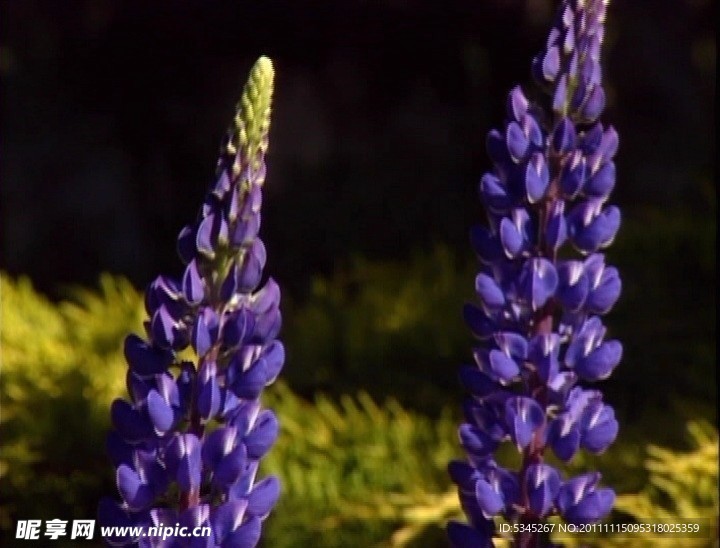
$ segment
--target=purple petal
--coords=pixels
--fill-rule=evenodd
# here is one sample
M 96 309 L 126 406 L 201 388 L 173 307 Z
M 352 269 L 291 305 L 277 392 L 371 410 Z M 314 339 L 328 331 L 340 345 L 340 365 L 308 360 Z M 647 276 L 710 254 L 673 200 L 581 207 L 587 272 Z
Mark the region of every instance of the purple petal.
M 234 312 L 230 317 L 226 319 L 223 330 L 223 338 L 225 345 L 229 348 L 233 348 L 247 341 L 254 330 L 254 316 L 252 312 L 245 308 L 243 308 Z
M 614 415 L 614 410 L 610 406 L 598 403 L 585 409 L 582 420 L 581 431 L 581 445 L 590 452 L 597 454 L 601 453 L 607 449 L 613 442 L 617 436 L 619 427 Z
M 577 248 L 588 253 L 594 252 L 611 244 L 619 228 L 621 219 L 619 208 L 610 206 L 601 211 L 601 203 L 589 201 L 585 204 L 579 204 L 570 214 L 568 218 L 569 234 Z
M 588 156 L 594 156 L 602 144 L 604 137 L 604 131 L 602 123 L 598 122 L 583 133 L 580 146 L 584 154 Z
M 255 517 L 250 517 L 247 521 L 228 535 L 226 539 L 226 544 L 235 548 L 254 548 L 259 542 L 261 534 L 261 522 L 259 518 Z
M 266 361 L 261 359 L 254 362 L 251 367 L 239 374 L 232 382 L 231 387 L 236 396 L 242 399 L 256 399 L 265 386 L 267 377 L 266 366 Z
M 148 507 L 154 501 L 154 494 L 152 488 L 148 485 L 142 482 L 139 476 L 133 469 L 128 466 L 123 464 L 117 469 L 116 478 L 117 487 L 123 499 L 131 511 L 139 511 Z
M 503 382 L 509 382 L 519 374 L 520 369 L 517 363 L 500 350 L 491 350 L 489 353 L 488 363 L 490 371 Z
M 580 329 L 576 332 L 567 348 L 564 358 L 564 362 L 568 367 L 573 368 L 577 366 L 586 356 L 600 344 L 604 337 L 606 330 L 599 317 L 593 316 L 584 322 Z
M 172 375 L 168 373 L 169 374 L 159 375 L 155 378 L 157 391 L 164 401 L 173 407 L 180 407 L 180 400 L 178 387 L 175 380 Z
M 481 261 L 486 264 L 492 264 L 503 258 L 503 251 L 499 241 L 485 226 L 476 226 L 471 229 L 470 236 L 472 246 Z
M 251 342 L 258 344 L 263 344 L 275 338 L 281 329 L 282 323 L 282 316 L 277 305 L 261 315 L 257 316 L 254 325 L 254 330 Z
M 477 275 L 475 282 L 475 288 L 477 293 L 484 305 L 489 310 L 495 310 L 505 305 L 505 297 L 502 290 L 492 277 L 484 273 L 481 273 Z
M 616 154 L 619 144 L 619 139 L 616 131 L 611 125 L 602 133 L 602 125 L 598 124 L 601 134 L 601 141 L 599 138 L 597 148 L 593 151 L 591 163 L 595 168 L 602 163 L 612 160 Z
M 561 56 L 560 53 L 559 48 L 554 46 L 548 49 L 548 50 L 543 58 L 542 67 L 542 74 L 545 81 L 549 82 L 553 82 L 559 73 Z
M 261 239 L 255 239 L 248 250 L 244 255 L 242 263 L 239 267 L 238 272 L 238 290 L 242 292 L 252 292 L 258 285 L 262 276 L 262 272 L 266 262 L 266 249 Z
M 214 417 L 218 414 L 222 400 L 222 394 L 217 379 L 217 367 L 215 362 L 204 362 L 201 368 L 198 380 L 198 389 L 197 404 L 200 415 L 203 419 L 208 420 Z
M 201 458 L 204 465 L 211 470 L 215 469 L 223 458 L 235 448 L 237 443 L 237 429 L 232 426 L 222 426 L 213 431 L 205 438 L 201 452 Z
M 493 546 L 491 534 L 484 531 L 482 532 L 468 525 L 453 521 L 450 521 L 447 526 L 447 531 L 448 537 L 453 548 L 490 548 Z
M 176 384 L 178 396 L 178 406 L 180 409 L 181 414 L 188 410 L 190 403 L 195 381 L 195 372 L 194 365 L 189 362 L 181 362 L 181 368 L 177 376 Z
M 523 268 L 520 281 L 526 301 L 528 302 L 533 310 L 537 310 L 543 306 L 554 294 L 558 283 L 558 278 L 557 273 L 552 263 L 546 259 L 542 258 L 534 258 L 527 261 Z
M 567 463 L 572 458 L 579 448 L 580 440 L 580 434 L 578 426 L 569 414 L 564 413 L 554 419 L 550 425 L 548 433 L 548 442 L 559 459 Z
M 495 330 L 495 324 L 485 313 L 482 309 L 472 304 L 466 303 L 463 308 L 463 315 L 465 322 L 471 330 L 475 336 L 481 339 L 485 339 L 491 336 Z
M 622 288 L 622 284 L 617 269 L 613 267 L 609 267 L 603 269 L 601 274 L 592 280 L 590 292 L 586 304 L 588 311 L 594 314 L 605 314 L 612 308 L 619 298 Z
M 544 464 L 534 464 L 527 467 L 525 483 L 528 495 L 530 511 L 537 517 L 545 517 L 551 510 L 560 487 L 560 478 L 558 472 L 551 466 Z
M 504 136 L 497 130 L 493 129 L 488 134 L 486 142 L 486 150 L 492 161 L 497 165 L 504 165 L 511 161 L 507 149 Z
M 560 345 L 560 339 L 558 335 L 554 334 L 545 334 L 534 337 L 530 344 L 529 359 L 535 366 L 539 377 L 546 384 L 558 374 L 559 370 L 559 362 L 558 358 Z
M 602 165 L 587 181 L 583 189 L 586 195 L 593 197 L 603 198 L 608 196 L 611 192 L 615 184 L 616 178 L 616 171 L 614 162 L 610 161 Z
M 197 316 L 193 325 L 191 335 L 191 343 L 199 358 L 205 356 L 217 341 L 219 320 L 214 311 L 209 307 L 204 307 Z
M 501 213 L 507 210 L 512 205 L 512 199 L 508 194 L 507 189 L 501 182 L 498 177 L 491 173 L 485 173 L 481 179 L 479 186 L 479 193 L 482 201 L 491 210 Z
M 255 423 L 259 414 L 260 408 L 260 403 L 256 400 L 250 400 L 240 404 L 228 414 L 227 418 L 228 424 L 236 428 L 239 436 L 242 437 L 246 435 Z
M 604 109 L 606 100 L 604 91 L 601 85 L 597 85 L 593 87 L 581 109 L 581 114 L 585 121 L 591 122 L 596 120 L 600 115 Z
M 524 237 L 524 235 L 512 221 L 512 220 L 506 217 L 501 220 L 500 227 L 500 240 L 507 258 L 513 259 L 520 255 L 527 247 L 527 242 Z
M 208 523 L 210 515 L 210 506 L 207 504 L 199 504 L 199 505 L 191 507 L 182 512 L 178 517 L 178 522 L 183 525 L 191 529 L 201 526 Z
M 204 283 L 198 269 L 197 263 L 195 259 L 192 259 L 188 264 L 185 270 L 182 280 L 182 287 L 183 293 L 187 302 L 192 305 L 197 305 L 201 303 L 204 297 Z
M 492 438 L 486 433 L 472 425 L 465 423 L 459 427 L 458 433 L 461 445 L 469 452 L 477 456 L 486 456 L 494 452 L 498 446 L 498 442 Z
M 130 516 L 127 511 L 123 509 L 119 503 L 107 497 L 104 497 L 99 501 L 97 518 L 100 525 L 108 527 L 117 527 L 114 532 L 131 533 L 130 528 L 135 525 L 135 522 Z M 109 537 L 105 537 L 105 541 L 114 546 L 122 546 L 130 544 L 138 539 L 128 536 L 121 537 L 117 536 Z
M 564 165 L 560 174 L 560 186 L 565 198 L 570 200 L 575 198 L 584 186 L 588 172 L 586 159 L 579 151 L 575 151 L 571 156 L 569 161 Z
M 508 399 L 505 405 L 505 420 L 509 430 L 510 436 L 519 450 L 525 449 L 532 441 L 534 434 L 545 424 L 545 413 L 538 403 L 533 399 L 526 397 L 517 396 Z
M 523 131 L 528 138 L 531 144 L 538 149 L 543 148 L 545 143 L 543 133 L 536 119 L 533 115 L 527 113 L 522 116 L 521 123 Z
M 162 348 L 173 348 L 179 340 L 178 326 L 176 321 L 170 314 L 163 303 L 155 312 L 152 317 L 151 324 L 151 330 L 153 342 Z
M 549 171 L 544 156 L 540 153 L 534 153 L 527 165 L 525 173 L 525 190 L 527 198 L 530 203 L 535 203 L 541 200 L 544 196 L 549 184 Z
M 214 469 L 213 480 L 214 485 L 222 489 L 236 482 L 245 467 L 247 455 L 245 445 L 239 444 L 222 458 Z
M 229 268 L 226 276 L 221 285 L 220 294 L 220 299 L 225 302 L 230 301 L 238 290 L 238 269 L 236 264 L 234 261 Z
M 466 421 L 478 429 L 492 440 L 496 442 L 501 442 L 506 438 L 507 434 L 502 414 L 505 400 L 510 397 L 510 393 L 496 387 L 496 392 L 485 402 L 479 402 L 473 399 L 467 399 L 463 405 L 463 410 Z
M 162 305 L 164 304 L 171 316 L 175 317 L 179 317 L 183 314 L 185 307 L 181 300 L 182 294 L 176 282 L 170 278 L 163 276 L 158 276 L 147 288 L 145 294 L 145 306 L 148 316 L 153 316 L 155 312 Z
M 279 431 L 279 424 L 274 414 L 269 410 L 264 410 L 259 414 L 254 426 L 250 432 L 244 437 L 243 442 L 247 449 L 248 458 L 255 459 L 260 459 L 271 447 L 277 438 Z
M 599 472 L 592 472 L 578 476 L 567 481 L 562 484 L 559 490 L 556 502 L 558 509 L 562 514 L 570 508 L 576 505 L 588 494 L 594 491 L 601 477 Z
M 529 148 L 529 142 L 527 137 L 520 126 L 517 122 L 511 122 L 507 127 L 505 137 L 505 142 L 510 156 L 515 163 L 519 163 L 525 156 Z
M 133 456 L 133 447 L 123 439 L 118 432 L 113 430 L 109 432 L 106 438 L 106 452 L 109 456 L 114 467 L 117 467 L 121 464 L 132 464 Z
M 492 379 L 475 367 L 471 366 L 463 366 L 460 371 L 460 381 L 467 390 L 475 396 L 481 398 L 493 392 L 497 389 L 497 383 L 492 380 Z
M 590 281 L 585 273 L 583 263 L 576 261 L 565 261 L 558 266 L 558 288 L 556 295 L 563 307 L 570 311 L 576 312 L 579 311 L 585 302 L 589 291 Z
M 249 515 L 264 519 L 270 512 L 275 505 L 280 495 L 280 483 L 277 477 L 273 476 L 268 476 L 254 486 L 248 498 L 248 505 L 247 512 Z
M 192 434 L 179 434 L 174 436 L 168 445 L 166 453 L 166 463 L 168 471 L 176 480 L 183 491 L 190 491 L 199 488 L 201 477 L 201 445 L 197 437 Z
M 232 245 L 237 248 L 238 247 L 249 244 L 258 237 L 261 221 L 261 217 L 259 213 L 254 213 L 245 218 L 238 219 L 231 234 L 230 240 Z
M 136 335 L 132 334 L 125 338 L 124 347 L 124 354 L 127 362 L 131 369 L 138 375 L 142 377 L 146 377 L 165 372 L 171 364 L 173 360 L 173 354 L 166 350 L 154 346 L 150 346 Z
M 556 84 L 553 96 L 553 103 L 552 107 L 555 112 L 564 114 L 566 108 L 568 88 L 567 74 L 562 74 Z
M 231 188 L 231 179 L 229 174 L 228 169 L 222 169 L 217 177 L 214 187 L 213 192 L 219 197 L 217 198 L 222 198 Z
M 578 363 L 575 366 L 575 370 L 580 377 L 589 381 L 596 381 L 606 379 L 621 360 L 622 356 L 622 345 L 618 341 L 612 340 L 604 343 L 594 350 Z
M 171 429 L 175 421 L 175 415 L 172 408 L 162 397 L 156 390 L 151 390 L 148 395 L 147 400 L 147 407 L 149 416 L 155 429 L 160 433 L 165 433 Z
M 237 529 L 243 521 L 248 503 L 245 499 L 231 499 L 218 507 L 212 514 L 211 518 L 212 528 L 218 545 L 225 545 L 224 543 L 229 534 Z
M 478 503 L 483 513 L 484 517 L 489 518 L 496 515 L 502 511 L 505 506 L 503 498 L 500 493 L 494 490 L 492 486 L 488 482 L 481 478 L 476 482 L 475 493 Z
M 528 349 L 528 342 L 523 336 L 513 332 L 507 331 L 495 333 L 494 338 L 495 342 L 500 350 L 509 357 L 512 357 L 516 359 L 523 360 L 527 357 Z
M 566 482 L 561 486 L 557 498 L 558 509 L 565 519 L 571 523 L 578 524 L 595 522 L 606 516 L 612 508 L 615 498 L 614 492 L 610 489 L 597 489 L 597 485 L 600 479 L 600 474 L 596 472 L 581 475 Z
M 500 241 L 506 256 L 510 259 L 514 259 L 530 249 L 530 238 L 528 234 L 530 227 L 530 218 L 528 214 L 524 209 L 519 208 L 511 210 L 510 217 L 504 217 L 500 222 Z
M 212 260 L 215 256 L 215 249 L 218 243 L 218 237 L 220 229 L 220 216 L 215 213 L 210 213 L 202 220 L 198 228 L 196 238 L 196 247 L 198 252 L 207 258 Z
M 193 228 L 189 226 L 185 226 L 179 233 L 177 241 L 177 251 L 183 263 L 187 264 L 194 258 L 196 250 L 195 245 L 196 236 Z
M 129 443 L 136 443 L 152 435 L 152 426 L 145 417 L 130 404 L 126 401 L 121 399 L 115 399 L 111 406 L 111 418 L 113 426 L 115 427 L 122 439 Z
M 261 290 L 254 294 L 252 298 L 252 310 L 257 314 L 263 314 L 268 311 L 279 306 L 280 300 L 280 288 L 273 278 L 269 278 Z
M 564 208 L 565 204 L 563 200 L 555 200 L 552 205 L 552 209 L 548 218 L 545 236 L 547 244 L 549 247 L 556 251 L 563 245 L 567 238 L 567 225 L 564 214 Z
M 603 488 L 592 492 L 587 495 L 575 506 L 570 508 L 563 516 L 568 522 L 576 524 L 593 523 L 602 519 L 608 515 L 612 509 L 615 501 L 615 494 L 613 490 L 609 488 Z
M 266 378 L 265 385 L 271 384 L 278 376 L 283 366 L 285 359 L 285 352 L 283 344 L 279 341 L 274 341 L 264 348 L 259 357 L 260 358 L 265 360 L 265 372 Z
M 448 472 L 453 482 L 458 486 L 460 490 L 470 493 L 475 493 L 475 484 L 479 478 L 479 474 L 477 470 L 466 462 L 456 460 L 450 462 L 448 465 Z
M 259 465 L 259 460 L 248 460 L 246 467 L 239 480 L 228 489 L 228 497 L 233 498 L 240 498 L 246 500 L 254 485 Z
M 519 121 L 526 113 L 528 109 L 529 103 L 520 86 L 517 86 L 512 89 L 508 95 L 507 110 L 508 115 L 516 121 Z

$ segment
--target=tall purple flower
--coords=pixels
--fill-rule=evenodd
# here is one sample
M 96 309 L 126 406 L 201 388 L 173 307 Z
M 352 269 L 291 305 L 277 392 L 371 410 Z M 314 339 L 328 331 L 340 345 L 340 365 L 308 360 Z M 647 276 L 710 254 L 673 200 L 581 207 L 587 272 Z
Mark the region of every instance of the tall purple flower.
M 465 422 L 458 432 L 468 460 L 452 462 L 448 468 L 470 524 L 449 523 L 448 534 L 455 547 L 492 546 L 493 517 L 500 514 L 514 523 L 539 523 L 554 513 L 575 524 L 599 521 L 609 513 L 616 497 L 611 489 L 599 487 L 600 474 L 596 472 L 566 479 L 543 459 L 548 449 L 566 463 L 581 449 L 600 454 L 615 440 L 619 428 L 612 408 L 602 401 L 602 394 L 588 385 L 607 378 L 621 361 L 622 344 L 608 338 L 600 316 L 608 312 L 619 298 L 621 284 L 617 269 L 607 264 L 601 251 L 613 241 L 620 224 L 620 209 L 606 203 L 616 180 L 613 158 L 619 145 L 616 131 L 598 121 L 605 105 L 600 60 L 607 0 L 563 0 L 543 51 L 533 61 L 533 74 L 548 96 L 541 104 L 531 104 L 518 86 L 509 93 L 505 128 L 488 133 L 487 150 L 495 167 L 480 180 L 479 193 L 487 213 L 488 225 L 474 228 L 471 237 L 482 266 L 476 279 L 477 305 L 465 305 L 464 318 L 480 342 L 474 352 L 475 364 L 462 368 L 461 379 L 471 396 L 464 406 Z M 492 454 L 503 441 L 510 441 L 523 456 L 520 470 L 508 470 L 495 461 Z M 521 532 L 515 537 L 519 546 L 539 546 L 544 541 L 537 533 Z
M 273 444 L 278 434 L 278 420 L 272 411 L 262 408 L 259 398 L 262 389 L 274 381 L 284 364 L 284 347 L 276 338 L 281 324 L 279 286 L 270 278 L 260 288 L 266 257 L 265 246 L 258 236 L 274 74 L 270 60 L 263 57 L 254 65 L 240 102 L 235 121 L 222 147 L 214 180 L 195 223 L 183 228 L 178 238 L 178 251 L 186 269 L 178 280 L 161 275 L 147 287 L 145 302 L 148 315 L 145 338 L 135 335 L 127 336 L 124 349 L 128 365 L 127 384 L 130 400 L 117 399 L 111 409 L 113 429 L 108 439 L 108 451 L 116 468 L 116 481 L 121 500 L 102 499 L 98 512 L 101 525 L 173 527 L 173 535 L 106 538 L 112 545 L 167 546 L 228 546 L 253 548 L 259 541 L 262 520 L 268 515 L 280 494 L 279 480 L 272 476 L 256 481 L 259 462 Z M 210 527 L 210 537 L 188 538 L 195 527 Z

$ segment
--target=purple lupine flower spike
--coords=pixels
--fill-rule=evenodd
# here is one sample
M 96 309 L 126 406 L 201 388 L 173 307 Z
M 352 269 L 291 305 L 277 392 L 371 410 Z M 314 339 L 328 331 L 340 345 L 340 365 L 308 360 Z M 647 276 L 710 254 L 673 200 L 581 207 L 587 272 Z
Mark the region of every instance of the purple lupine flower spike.
M 273 445 L 280 427 L 272 410 L 262 409 L 259 399 L 262 389 L 276 379 L 284 363 L 284 347 L 276 338 L 281 324 L 279 286 L 270 278 L 261 286 L 267 251 L 258 235 L 274 72 L 270 60 L 263 57 L 255 64 L 238 107 L 238 114 L 221 150 L 215 180 L 203 204 L 198 220 L 180 231 L 177 250 L 186 266 L 179 279 L 160 276 L 146 289 L 146 338 L 131 334 L 125 341 L 125 354 L 129 367 L 127 378 L 130 401 L 118 399 L 112 405 L 113 430 L 108 439 L 108 451 L 115 465 L 120 502 L 107 497 L 100 502 L 99 519 L 102 525 L 187 528 L 178 538 L 161 532 L 156 536 L 129 537 L 105 539 L 112 545 L 167 546 L 227 546 L 253 548 L 260 540 L 262 520 L 270 513 L 281 491 L 278 479 L 272 475 L 256 482 L 259 461 Z M 195 527 L 209 527 L 210 536 L 188 538 Z M 179 352 L 196 355 L 196 362 L 181 361 Z
M 548 448 L 562 461 L 569 462 L 580 449 L 602 454 L 615 439 L 619 428 L 612 407 L 602 402 L 602 393 L 588 385 L 607 378 L 622 359 L 622 344 L 608 337 L 600 317 L 611 309 L 620 295 L 621 283 L 617 269 L 608 265 L 601 251 L 612 242 L 620 226 L 620 209 L 606 203 L 615 183 L 614 156 L 618 146 L 617 132 L 598 121 L 605 104 L 600 57 L 607 0 L 563 0 L 543 51 L 533 60 L 533 74 L 547 94 L 546 105 L 530 103 L 519 86 L 509 92 L 505 128 L 488 133 L 487 149 L 495 168 L 480 179 L 479 194 L 487 212 L 488 224 L 472 229 L 471 240 L 482 265 L 475 284 L 479 305 L 466 305 L 463 316 L 480 343 L 474 350 L 475 365 L 462 367 L 461 381 L 472 396 L 465 405 L 465 422 L 459 429 L 460 441 L 467 453 L 467 461 L 452 461 L 448 471 L 459 489 L 460 502 L 469 524 L 449 523 L 448 534 L 453 546 L 492 546 L 493 516 L 500 515 L 512 523 L 539 523 L 555 513 L 574 524 L 598 521 L 611 511 L 615 497 L 612 489 L 599 487 L 600 473 L 594 472 L 566 479 L 543 459 Z M 514 444 L 523 459 L 519 470 L 507 470 L 494 461 L 493 453 L 504 440 Z M 516 537 L 519 546 L 540 546 L 544 540 L 537 533 L 521 532 Z

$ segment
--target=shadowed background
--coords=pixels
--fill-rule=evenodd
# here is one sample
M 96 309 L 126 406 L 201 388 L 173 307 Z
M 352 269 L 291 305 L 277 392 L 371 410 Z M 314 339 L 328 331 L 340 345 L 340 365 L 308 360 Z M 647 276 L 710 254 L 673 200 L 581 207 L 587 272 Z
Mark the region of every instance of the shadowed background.
M 334 398 L 363 389 L 379 401 L 390 395 L 423 416 L 438 417 L 443 408 L 460 406 L 457 366 L 470 359 L 471 341 L 459 317 L 462 302 L 472 298 L 473 259 L 467 236 L 470 227 L 483 218 L 475 187 L 489 162 L 484 150 L 485 133 L 503 122 L 506 92 L 517 83 L 533 94 L 529 61 L 541 47 L 553 14 L 553 3 L 545 0 L 285 2 L 149 2 L 90 0 L 86 2 L 2 1 L 0 71 L 3 80 L 0 171 L 0 269 L 12 275 L 27 274 L 37 288 L 55 300 L 69 297 L 68 286 L 96 286 L 101 271 L 125 276 L 140 289 L 159 273 L 180 273 L 174 245 L 178 230 L 193 217 L 211 179 L 219 143 L 252 62 L 262 53 L 274 59 L 277 75 L 262 232 L 270 256 L 266 270 L 282 284 L 285 310 L 284 337 L 289 355 L 284 377 L 295 392 L 308 398 L 320 390 Z M 607 319 L 612 333 L 626 345 L 623 364 L 603 387 L 625 423 L 653 441 L 673 443 L 681 436 L 653 418 L 670 405 L 679 422 L 698 415 L 716 423 L 715 354 L 715 39 L 716 3 L 709 0 L 637 1 L 611 3 L 604 61 L 609 103 L 603 119 L 620 133 L 618 182 L 612 198 L 623 210 L 624 226 L 609 255 L 624 280 L 623 298 Z

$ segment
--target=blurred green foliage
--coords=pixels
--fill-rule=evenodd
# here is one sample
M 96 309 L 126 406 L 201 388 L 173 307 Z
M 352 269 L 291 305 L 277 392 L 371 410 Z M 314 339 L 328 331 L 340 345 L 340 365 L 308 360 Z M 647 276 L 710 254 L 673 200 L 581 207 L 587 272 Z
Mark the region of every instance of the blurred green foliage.
M 649 474 L 649 481 L 639 493 L 619 495 L 616 504 L 616 510 L 640 521 L 655 519 L 669 523 L 678 518 L 699 518 L 707 529 L 707 538 L 718 540 L 718 516 L 720 509 L 718 490 L 718 430 L 705 421 L 690 421 L 687 427 L 692 446 L 690 451 L 673 451 L 651 444 L 647 446 L 647 457 L 643 465 Z M 676 546 L 678 538 L 666 538 L 654 539 L 654 546 Z M 638 535 L 634 538 L 624 539 L 624 546 L 637 545 L 642 536 Z M 685 538 L 683 546 L 703 546 L 708 544 L 700 539 L 694 543 Z
M 472 340 L 461 318 L 462 303 L 473 299 L 473 280 L 477 269 L 469 243 L 459 255 L 440 245 L 414 254 L 406 261 L 372 262 L 359 258 L 338 267 L 332 277 L 316 277 L 304 303 L 287 308 L 285 333 L 290 365 L 284 374 L 294 388 L 308 395 L 319 389 L 338 395 L 363 386 L 376 398 L 397 397 L 403 405 L 435 415 L 449 402 L 458 402 L 460 393 L 456 375 L 459 364 L 470 362 Z M 610 380 L 602 385 L 609 401 L 618 408 L 626 423 L 647 429 L 644 437 L 665 443 L 678 443 L 686 419 L 699 415 L 716 423 L 715 250 L 715 215 L 648 209 L 625 222 L 609 254 L 609 262 L 619 268 L 623 282 L 623 295 L 607 320 L 611 336 L 621 339 L 624 347 L 623 361 Z M 672 426 L 646 419 L 682 401 L 683 412 L 675 413 Z
M 281 475 L 284 495 L 266 527 L 265 544 L 272 547 L 315 546 L 445 546 L 443 526 L 449 517 L 459 516 L 457 498 L 444 470 L 448 460 L 461 455 L 455 434 L 462 394 L 456 382 L 456 368 L 470 357 L 471 338 L 461 321 L 461 303 L 472 297 L 474 262 L 459 260 L 441 245 L 405 262 L 374 263 L 361 259 L 339 266 L 332 278 L 315 278 L 310 294 L 301 302 L 286 298 L 283 338 L 289 353 L 282 381 L 265 393 L 266 402 L 278 412 L 283 430 L 277 444 L 265 460 L 263 472 Z M 611 403 L 617 404 L 622 427 L 619 441 L 602 457 L 581 453 L 569 470 L 573 473 L 596 467 L 620 494 L 615 519 L 718 516 L 714 315 L 708 303 L 714 298 L 714 233 L 708 230 L 710 221 L 701 217 L 666 218 L 650 213 L 647 218 L 625 227 L 610 260 L 623 271 L 625 297 L 610 318 L 610 330 L 627 345 L 623 365 L 606 385 Z M 11 530 L 15 519 L 87 518 L 94 516 L 98 497 L 114 491 L 112 468 L 103 451 L 111 399 L 124 395 L 125 365 L 122 356 L 122 340 L 129 331 L 142 332 L 143 298 L 125 279 L 103 275 L 97 290 L 73 289 L 63 302 L 53 303 L 36 292 L 28 279 L 3 276 L 0 280 L 0 532 Z M 687 268 L 706 285 L 682 284 Z M 512 450 L 499 457 L 507 463 Z
M 447 462 L 459 453 L 455 438 L 456 422 L 446 413 L 436 421 L 405 410 L 392 398 L 380 407 L 363 391 L 355 399 L 345 395 L 337 403 L 323 396 L 316 397 L 312 404 L 300 399 L 281 383 L 270 395 L 267 402 L 280 413 L 282 431 L 278 442 L 264 462 L 265 469 L 283 477 L 284 495 L 273 515 L 265 538 L 268 546 L 279 547 L 308 546 L 366 546 L 384 541 L 402 545 L 438 533 L 447 517 L 458 512 L 458 503 L 445 472 Z
M 36 293 L 26 277 L 15 280 L 3 275 L 1 280 L 2 374 L 0 378 L 0 401 L 2 405 L 0 462 L 1 528 L 10 531 L 16 518 L 86 518 L 94 515 L 96 502 L 103 493 L 113 493 L 112 469 L 104 454 L 104 435 L 109 425 L 109 405 L 113 398 L 124 394 L 125 365 L 122 356 L 122 340 L 127 332 L 141 330 L 144 312 L 141 295 L 123 279 L 103 275 L 99 291 L 76 290 L 68 301 L 55 305 Z M 427 512 L 434 516 L 433 524 L 443 523 L 447 510 L 457 511 L 456 496 L 447 494 L 449 483 L 444 471 L 446 462 L 459 452 L 454 440 L 455 421 L 446 413 L 436 421 L 405 410 L 393 399 L 380 408 L 364 391 L 355 398 L 343 397 L 337 402 L 319 395 L 312 404 L 294 395 L 286 385 L 280 382 L 268 395 L 268 402 L 280 415 L 283 433 L 270 456 L 264 461 L 265 473 L 280 473 L 286 493 L 266 535 L 270 546 L 297 546 L 312 542 L 321 545 L 363 545 L 370 540 L 379 541 L 406 525 L 397 538 L 410 540 L 423 531 Z
M 288 349 L 290 365 L 284 373 L 292 386 L 301 391 L 310 393 L 319 389 L 338 395 L 365 386 L 376 397 L 399 396 L 404 403 L 422 411 L 438 413 L 458 387 L 456 372 L 461 361 L 468 359 L 470 338 L 462 320 L 461 305 L 471 297 L 475 267 L 469 261 L 459 262 L 446 247 L 438 246 L 423 253 L 417 253 L 407 262 L 371 262 L 357 257 L 348 265 L 340 266 L 331 279 L 315 277 L 310 295 L 302 305 L 288 309 L 284 338 Z
M 138 294 L 128 282 L 108 276 L 100 278 L 100 292 L 74 291 L 73 300 L 56 306 L 35 292 L 27 278 L 12 280 L 3 275 L 0 286 L 1 310 L 0 320 L 2 363 L 0 375 L 0 502 L 0 527 L 5 528 L 11 525 L 11 517 L 26 516 L 41 519 L 94 517 L 96 500 L 92 496 L 112 487 L 104 451 L 105 432 L 109 423 L 108 412 L 111 399 L 123 392 L 126 367 L 122 356 L 122 340 L 127 331 L 141 329 L 143 313 Z

